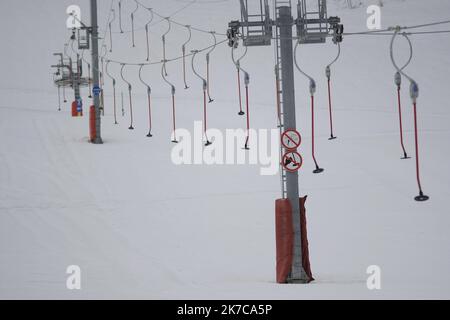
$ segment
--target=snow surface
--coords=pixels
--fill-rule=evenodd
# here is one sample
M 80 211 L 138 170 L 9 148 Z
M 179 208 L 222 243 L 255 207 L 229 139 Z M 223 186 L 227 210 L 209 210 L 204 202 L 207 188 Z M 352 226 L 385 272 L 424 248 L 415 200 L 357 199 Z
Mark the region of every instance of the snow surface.
M 312 175 L 313 164 L 310 155 L 310 117 L 306 80 L 296 73 L 297 121 L 304 140 L 302 148 L 305 163 L 300 175 L 300 193 L 308 195 L 307 208 L 312 268 L 316 281 L 308 285 L 279 285 L 275 283 L 274 202 L 280 195 L 278 176 L 260 176 L 258 166 L 174 166 L 170 160 L 170 91 L 161 79 L 159 65 L 146 68 L 146 79 L 152 83 L 154 95 L 154 138 L 148 139 L 145 89 L 137 80 L 137 67 L 126 68 L 126 75 L 134 82 L 136 131 L 128 131 L 128 111 L 118 126 L 113 125 L 111 83 L 106 81 L 106 116 L 102 119 L 104 146 L 88 144 L 88 118 L 70 118 L 69 103 L 58 113 L 56 91 L 53 86 L 50 65 L 56 63 L 52 52 L 61 51 L 67 37 L 65 9 L 72 1 L 41 0 L 35 1 L 2 0 L 0 4 L 0 20 L 2 71 L 0 89 L 0 298 L 95 298 L 200 299 L 423 298 L 450 298 L 450 210 L 447 202 L 450 196 L 450 170 L 447 160 L 450 155 L 448 81 L 450 41 L 447 34 L 414 36 L 414 58 L 407 70 L 419 83 L 421 91 L 419 102 L 422 184 L 431 201 L 419 204 L 412 199 L 417 193 L 413 160 L 401 160 L 393 69 L 389 57 L 389 36 L 345 37 L 341 58 L 332 69 L 336 140 L 329 143 L 324 67 L 335 56 L 336 48 L 333 44 L 303 46 L 299 54 L 301 63 L 317 80 L 317 157 L 326 171 L 321 175 Z M 272 128 L 276 127 L 273 64 L 273 48 L 251 48 L 242 63 L 251 75 L 251 120 L 253 128 Z M 220 129 L 245 127 L 245 120 L 237 116 L 236 81 L 229 48 L 223 44 L 212 55 L 212 95 L 217 101 L 209 106 L 210 125 Z M 382 10 L 382 27 L 423 23 L 449 19 L 450 1 L 386 1 Z M 174 17 L 177 21 L 223 32 L 230 20 L 239 18 L 239 6 L 233 1 L 199 1 Z M 194 120 L 201 120 L 201 83 L 189 72 L 190 91 L 182 90 L 181 62 L 167 65 L 170 78 L 177 83 L 178 125 L 192 130 Z M 352 10 L 345 7 L 345 1 L 330 1 L 329 14 L 341 16 L 348 32 L 366 30 L 366 5 L 377 1 L 364 1 L 364 5 Z M 145 59 L 144 33 L 139 29 L 137 48 L 131 49 L 131 35 L 114 34 L 113 59 L 139 62 Z M 412 110 L 405 82 L 402 93 L 406 147 L 413 154 Z M 187 36 L 185 28 L 175 27 L 167 37 L 169 57 L 178 56 Z M 66 290 L 66 267 L 78 264 L 82 270 L 82 291 Z M 366 268 L 374 263 L 382 269 L 382 290 L 368 291 Z M 160 12 L 170 15 L 187 1 L 144 1 Z M 161 59 L 160 36 L 167 26 L 161 23 L 152 27 L 152 58 Z M 194 33 L 191 49 L 210 44 L 210 35 Z M 100 1 L 100 22 L 104 27 L 110 1 Z M 83 19 L 88 21 L 88 0 L 78 1 L 83 11 Z M 407 57 L 407 45 L 399 40 L 399 59 Z M 139 27 L 146 23 L 146 13 L 140 9 L 137 16 Z M 119 78 L 119 66 L 111 64 L 111 71 Z M 134 2 L 128 1 L 124 12 L 131 12 Z M 125 29 L 130 30 L 129 18 L 124 16 Z M 127 87 L 119 80 L 121 91 Z

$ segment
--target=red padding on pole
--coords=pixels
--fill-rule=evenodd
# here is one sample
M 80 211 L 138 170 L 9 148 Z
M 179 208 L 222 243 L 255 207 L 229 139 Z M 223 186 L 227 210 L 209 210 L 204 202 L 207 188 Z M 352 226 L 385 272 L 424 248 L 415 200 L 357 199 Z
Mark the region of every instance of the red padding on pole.
M 72 101 L 71 110 L 72 117 L 78 117 L 77 107 L 77 103 L 75 100 L 73 103 Z
M 95 106 L 91 106 L 89 112 L 89 118 L 90 136 L 90 140 L 91 142 L 95 140 L 96 136 L 96 113 Z
M 302 249 L 302 261 L 303 267 L 305 271 L 308 276 L 309 280 L 308 282 L 310 282 L 314 280 L 312 274 L 309 256 L 309 245 L 307 235 L 307 230 L 306 211 L 305 204 L 307 197 L 307 196 L 304 197 L 299 199 L 300 203 L 300 215 L 301 227 Z
M 277 283 L 286 283 L 292 266 L 293 258 L 293 237 L 292 208 L 289 199 L 277 199 L 275 204 L 276 210 L 276 279 Z
M 292 216 L 292 207 L 289 199 L 277 199 L 276 203 L 276 279 L 277 283 L 286 283 L 292 267 L 293 259 L 294 231 Z M 307 236 L 307 231 L 306 212 L 305 203 L 307 198 L 306 196 L 299 199 L 300 211 L 302 250 L 302 261 L 303 267 L 308 277 L 308 283 L 314 280 L 311 269 L 309 257 L 309 246 Z

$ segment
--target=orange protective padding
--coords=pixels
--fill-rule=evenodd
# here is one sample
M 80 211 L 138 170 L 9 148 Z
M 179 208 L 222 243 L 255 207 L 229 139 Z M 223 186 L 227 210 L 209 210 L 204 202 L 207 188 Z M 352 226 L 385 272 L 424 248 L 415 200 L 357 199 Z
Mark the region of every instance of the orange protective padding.
M 305 203 L 307 199 L 307 195 L 306 197 L 300 198 L 300 217 L 301 227 L 302 249 L 302 261 L 303 267 L 309 279 L 308 282 L 310 282 L 314 280 L 311 269 L 309 254 L 309 246 L 307 234 L 307 225 L 306 212 Z
M 91 106 L 90 108 L 89 117 L 90 136 L 90 140 L 91 142 L 95 140 L 96 136 L 96 115 L 95 106 Z
M 71 110 L 72 117 L 78 117 L 77 107 L 77 103 L 75 100 L 73 103 L 72 101 Z
M 292 218 L 292 208 L 289 199 L 278 199 L 275 204 L 276 210 L 276 279 L 277 283 L 286 283 L 289 274 L 291 270 L 293 259 L 293 238 L 294 234 Z
M 276 265 L 277 283 L 286 283 L 292 267 L 293 259 L 294 235 L 294 230 L 292 216 L 292 207 L 290 201 L 287 199 L 278 199 L 276 202 Z M 301 236 L 302 246 L 302 261 L 303 267 L 308 277 L 308 283 L 314 280 L 312 275 L 309 257 L 309 252 L 307 234 L 306 212 L 305 203 L 307 198 L 306 196 L 299 199 L 300 209 Z

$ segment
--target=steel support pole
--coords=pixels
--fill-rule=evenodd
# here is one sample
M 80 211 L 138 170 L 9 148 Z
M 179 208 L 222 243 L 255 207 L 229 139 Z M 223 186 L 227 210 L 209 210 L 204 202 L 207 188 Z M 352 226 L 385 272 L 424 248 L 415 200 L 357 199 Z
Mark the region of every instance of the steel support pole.
M 93 66 L 92 71 L 93 87 L 100 87 L 99 80 L 99 60 L 98 29 L 97 0 L 90 0 L 91 8 L 91 21 L 92 57 L 92 62 Z M 100 100 L 100 96 L 94 93 L 95 117 L 96 135 L 92 143 L 97 144 L 102 144 L 103 142 L 101 136 L 101 119 Z
M 285 130 L 296 129 L 295 95 L 294 78 L 293 48 L 292 37 L 292 28 L 294 24 L 290 6 L 279 7 L 279 17 L 277 22 L 280 33 L 280 47 L 282 75 L 283 117 Z M 287 178 L 286 186 L 287 188 L 287 196 L 291 203 L 292 209 L 294 232 L 294 245 L 293 252 L 294 256 L 290 274 L 288 278 L 288 282 L 293 283 L 305 283 L 309 280 L 303 267 L 302 260 L 301 226 L 300 219 L 299 189 L 297 172 L 286 172 Z

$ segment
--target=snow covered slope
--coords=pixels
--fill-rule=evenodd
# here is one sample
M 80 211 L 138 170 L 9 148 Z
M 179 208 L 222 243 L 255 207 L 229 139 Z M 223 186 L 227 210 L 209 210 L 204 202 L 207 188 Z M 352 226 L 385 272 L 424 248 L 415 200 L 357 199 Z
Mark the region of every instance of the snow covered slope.
M 310 116 L 306 81 L 296 73 L 297 114 L 299 127 L 304 138 L 302 151 L 306 162 L 300 174 L 300 191 L 309 196 L 307 202 L 311 263 L 316 281 L 308 285 L 279 285 L 275 283 L 274 201 L 280 194 L 278 176 L 260 176 L 258 166 L 174 166 L 171 161 L 169 88 L 161 81 L 159 65 L 146 68 L 146 79 L 152 83 L 154 95 L 154 138 L 148 139 L 145 89 L 137 80 L 137 67 L 128 67 L 125 72 L 135 85 L 135 131 L 128 131 L 128 110 L 118 126 L 113 125 L 111 83 L 106 81 L 106 115 L 103 119 L 104 146 L 88 144 L 88 118 L 72 119 L 66 103 L 63 112 L 57 112 L 56 89 L 52 86 L 50 65 L 55 62 L 52 52 L 61 51 L 69 36 L 65 28 L 65 9 L 72 1 L 41 0 L 31 1 L 3 0 L 0 4 L 0 33 L 4 44 L 0 52 L 3 74 L 0 86 L 0 298 L 248 298 L 253 299 L 368 298 L 450 298 L 450 211 L 447 201 L 450 196 L 450 169 L 446 161 L 450 155 L 450 112 L 447 88 L 450 43 L 448 34 L 413 36 L 414 58 L 407 71 L 420 83 L 419 105 L 423 184 L 431 201 L 417 204 L 412 198 L 417 194 L 413 160 L 401 160 L 393 69 L 389 57 L 389 36 L 346 37 L 342 46 L 342 57 L 332 69 L 337 141 L 328 141 L 328 128 L 325 67 L 337 51 L 333 44 L 303 46 L 299 53 L 300 62 L 317 80 L 317 156 L 326 173 L 318 176 L 311 173 L 313 166 L 310 153 Z M 276 124 L 272 48 L 251 48 L 242 63 L 251 75 L 251 100 L 252 128 L 274 128 Z M 245 120 L 237 116 L 236 80 L 228 46 L 220 45 L 212 56 L 212 94 L 216 101 L 209 106 L 210 126 L 220 129 L 245 127 Z M 385 1 L 382 13 L 382 27 L 423 23 L 449 19 L 450 5 L 449 1 Z M 224 32 L 228 22 L 240 16 L 238 2 L 229 1 L 200 1 L 174 16 L 175 21 Z M 201 84 L 192 74 L 188 73 L 189 91 L 182 90 L 181 62 L 168 64 L 169 77 L 177 84 L 178 125 L 191 130 L 194 121 L 202 119 Z M 137 32 L 137 48 L 132 50 L 130 33 L 114 35 L 114 51 L 109 58 L 137 63 L 145 59 L 145 38 L 141 27 Z M 348 32 L 366 30 L 366 5 L 377 1 L 365 1 L 362 7 L 346 9 L 342 1 L 330 2 L 329 14 L 340 16 Z M 409 153 L 413 153 L 412 110 L 405 85 L 403 90 L 405 138 Z M 168 36 L 168 56 L 178 56 L 187 37 L 186 29 L 176 26 Z M 82 291 L 66 290 L 66 267 L 78 264 L 82 270 Z M 366 267 L 379 264 L 382 271 L 382 290 L 369 291 L 366 286 Z M 153 60 L 161 60 L 160 36 L 167 26 L 160 22 L 151 28 Z M 163 14 L 171 14 L 184 5 L 184 1 L 144 1 Z M 208 34 L 194 33 L 191 49 L 208 46 L 212 41 Z M 127 31 L 131 29 L 129 15 L 135 4 L 126 1 L 124 24 Z M 110 1 L 101 1 L 101 25 L 104 30 Z M 137 15 L 137 24 L 144 25 L 149 17 L 141 9 Z M 399 40 L 399 59 L 407 57 L 407 45 Z M 88 21 L 88 0 L 79 1 L 84 14 L 82 18 Z M 119 66 L 111 65 L 111 72 L 119 78 Z M 120 91 L 126 86 L 119 80 Z

